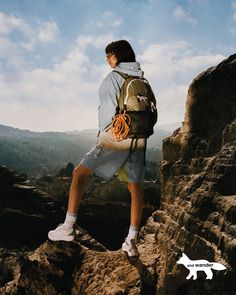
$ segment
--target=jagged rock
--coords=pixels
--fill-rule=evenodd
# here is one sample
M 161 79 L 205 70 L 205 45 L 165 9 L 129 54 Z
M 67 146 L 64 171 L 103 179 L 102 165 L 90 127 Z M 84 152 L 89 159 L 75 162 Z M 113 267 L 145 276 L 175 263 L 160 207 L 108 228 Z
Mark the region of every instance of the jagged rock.
M 236 116 L 236 112 L 235 95 L 236 91 L 235 74 L 235 64 L 236 54 L 229 57 L 218 65 L 218 66 L 210 68 L 196 77 L 191 84 L 189 88 L 186 104 L 186 111 L 184 121 L 182 127 L 174 133 L 171 137 L 164 140 L 163 149 L 163 155 L 165 160 L 175 160 L 181 157 L 189 158 L 214 156 L 219 152 L 221 148 L 223 132 L 226 126 L 232 122 Z
M 0 239 L 0 245 L 8 249 L 18 248 L 27 246 L 29 248 L 38 246 L 45 241 L 45 237 L 49 229 L 55 225 L 55 222 L 59 222 L 64 214 L 64 212 L 59 205 L 43 192 L 39 191 L 34 187 L 24 182 L 18 182 L 20 178 L 13 172 L 4 167 L 0 167 L 0 180 L 5 179 L 4 186 L 4 190 L 1 191 L 0 196 L 0 226 L 1 230 Z
M 81 231 L 79 233 L 76 241 L 70 243 L 64 242 L 54 242 L 48 241 L 43 244 L 34 251 L 27 251 L 19 253 L 16 253 L 3 250 L 1 254 L 0 265 L 1 270 L 0 283 L 0 290 L 1 294 L 46 294 L 50 295 L 67 294 L 72 287 L 73 277 L 75 270 L 81 263 L 83 257 L 87 251 L 97 252 L 98 251 L 103 252 L 108 250 L 105 247 L 92 238 L 86 231 L 80 228 L 76 229 Z
M 12 182 L 4 191 L 0 198 L 0 223 L 1 231 L 0 242 L 5 248 L 0 251 L 0 294 L 51 294 L 89 294 L 141 294 L 151 294 L 155 288 L 156 277 L 152 266 L 156 264 L 156 260 L 145 254 L 143 258 L 144 263 L 140 260 L 129 260 L 121 250 L 115 251 L 109 251 L 86 231 L 80 227 L 76 227 L 79 231 L 76 241 L 71 243 L 61 242 L 47 242 L 40 244 L 47 238 L 47 233 L 65 214 L 48 196 L 26 182 L 18 183 Z M 105 209 L 110 212 L 119 217 L 119 210 L 126 211 L 129 216 L 129 209 L 127 205 L 120 209 L 114 204 L 107 203 Z M 103 212 L 102 204 L 94 204 L 89 211 L 83 203 L 83 208 L 89 215 L 91 220 L 91 213 L 95 214 L 98 209 Z M 89 277 L 89 281 L 85 283 L 84 278 Z M 148 244 L 139 245 L 144 249 Z M 105 217 L 109 218 L 109 214 L 102 214 Z M 31 249 L 41 244 L 36 250 Z
M 80 228 L 81 232 L 76 241 L 72 242 L 54 242 L 48 241 L 43 244 L 36 250 L 23 257 L 18 258 L 15 262 L 15 273 L 5 287 L 0 288 L 1 294 L 18 294 L 51 295 L 70 294 L 74 295 L 87 294 L 91 295 L 100 294 L 130 294 L 134 295 L 143 294 L 153 294 L 155 290 L 156 277 L 153 270 L 158 257 L 153 249 L 148 253 L 148 245 L 152 245 L 146 236 L 147 241 L 139 244 L 140 251 L 147 253 L 140 258 L 128 258 L 121 250 L 115 251 L 108 251 Z M 8 268 L 8 273 L 14 272 Z M 84 242 L 87 235 L 87 242 Z M 152 236 L 151 242 L 154 240 Z M 7 262 L 3 259 L 4 263 Z
M 235 224 L 236 214 L 236 96 L 236 54 L 214 67 L 209 69 L 195 78 L 190 86 L 187 97 L 185 118 L 182 127 L 174 132 L 172 137 L 165 139 L 163 146 L 164 160 L 161 167 L 162 199 L 160 211 L 157 212 L 150 218 L 158 223 L 160 228 L 156 236 L 156 242 L 160 251 L 160 260 L 162 265 L 157 284 L 157 294 L 234 294 L 235 290 L 236 268 L 236 228 Z M 193 259 L 205 259 L 219 262 L 226 266 L 226 271 L 214 271 L 214 279 L 206 280 L 203 272 L 199 272 L 199 278 L 196 282 L 191 280 L 187 282 L 185 278 L 188 272 L 183 266 L 177 266 L 176 262 L 183 252 Z

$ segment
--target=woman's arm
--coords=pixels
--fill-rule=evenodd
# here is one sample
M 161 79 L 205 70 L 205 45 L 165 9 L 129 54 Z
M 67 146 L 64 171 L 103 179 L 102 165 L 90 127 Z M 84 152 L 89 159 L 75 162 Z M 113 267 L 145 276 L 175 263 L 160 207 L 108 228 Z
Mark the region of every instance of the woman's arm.
M 98 114 L 99 124 L 99 128 L 100 132 L 102 130 L 110 124 L 116 112 L 116 110 L 118 103 L 118 99 L 120 92 L 120 90 L 124 82 L 124 79 L 119 74 L 115 72 L 111 72 L 103 81 L 99 89 L 99 100 L 100 102 Z

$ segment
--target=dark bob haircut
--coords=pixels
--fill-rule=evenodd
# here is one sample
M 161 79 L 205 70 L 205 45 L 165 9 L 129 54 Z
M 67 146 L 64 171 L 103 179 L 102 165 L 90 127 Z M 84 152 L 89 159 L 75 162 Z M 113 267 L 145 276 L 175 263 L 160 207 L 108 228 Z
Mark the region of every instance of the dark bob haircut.
M 117 59 L 118 60 L 117 65 L 121 62 L 134 62 L 136 61 L 135 54 L 131 46 L 128 41 L 124 40 L 120 40 L 112 42 L 106 46 L 105 50 L 106 54 L 110 53 L 114 53 Z

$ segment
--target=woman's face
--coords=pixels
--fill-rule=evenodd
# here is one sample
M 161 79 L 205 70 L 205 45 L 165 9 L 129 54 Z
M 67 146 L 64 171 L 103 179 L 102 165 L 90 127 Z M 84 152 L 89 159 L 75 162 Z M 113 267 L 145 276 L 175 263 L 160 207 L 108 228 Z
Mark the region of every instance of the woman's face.
M 114 53 L 108 53 L 106 56 L 107 61 L 109 64 L 111 68 L 115 68 L 118 61 Z

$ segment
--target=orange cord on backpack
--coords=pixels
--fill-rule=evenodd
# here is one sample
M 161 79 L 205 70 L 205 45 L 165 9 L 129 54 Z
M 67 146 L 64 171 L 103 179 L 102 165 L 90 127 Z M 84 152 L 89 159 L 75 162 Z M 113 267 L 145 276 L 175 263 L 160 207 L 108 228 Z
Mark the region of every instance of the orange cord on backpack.
M 116 115 L 113 119 L 112 124 L 111 132 L 112 134 L 116 139 L 117 140 L 122 140 L 127 138 L 130 130 L 130 126 L 131 120 L 130 116 L 124 112 L 124 113 Z

